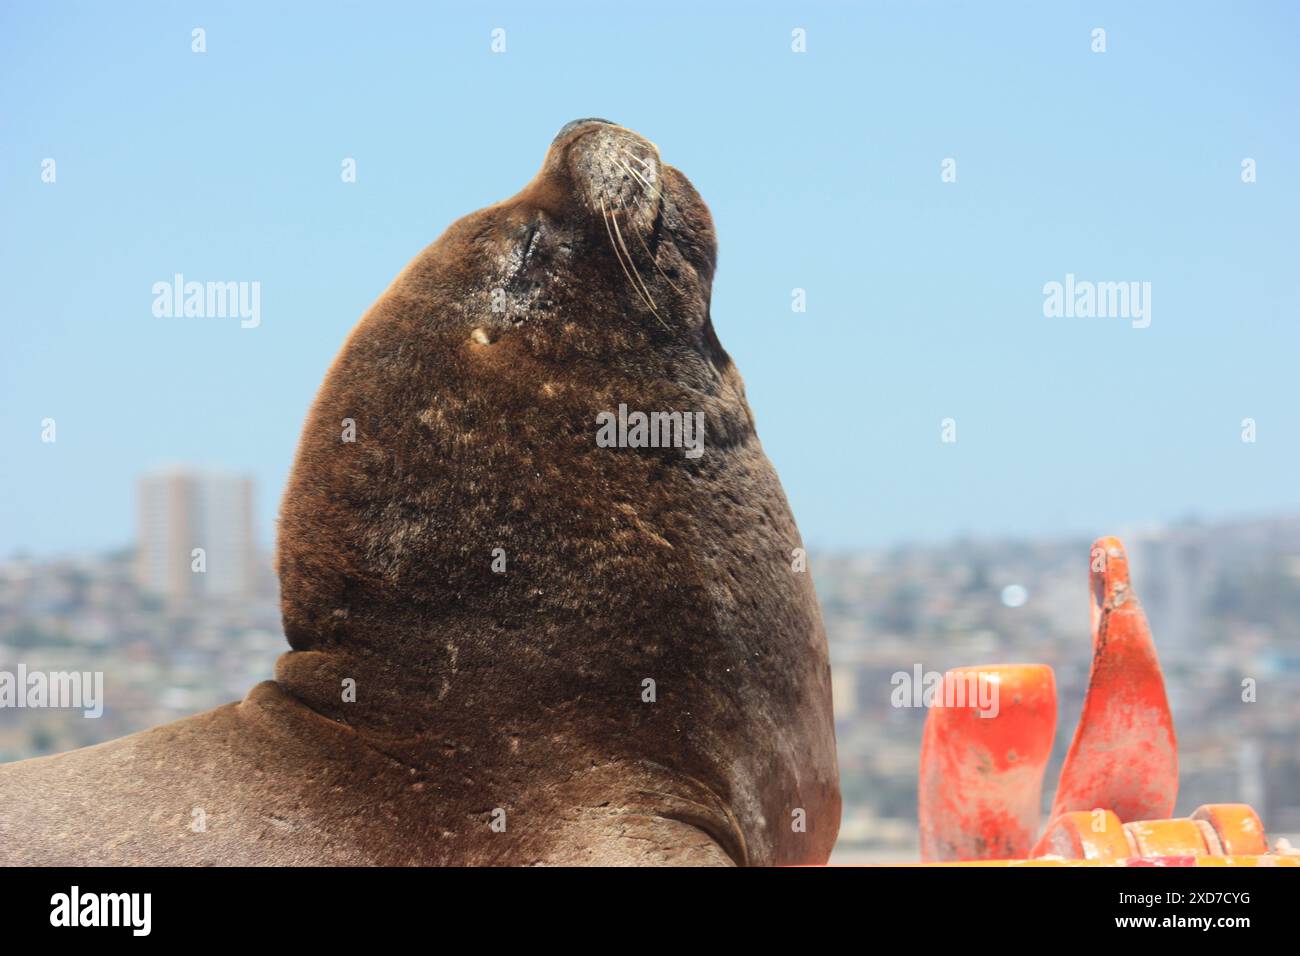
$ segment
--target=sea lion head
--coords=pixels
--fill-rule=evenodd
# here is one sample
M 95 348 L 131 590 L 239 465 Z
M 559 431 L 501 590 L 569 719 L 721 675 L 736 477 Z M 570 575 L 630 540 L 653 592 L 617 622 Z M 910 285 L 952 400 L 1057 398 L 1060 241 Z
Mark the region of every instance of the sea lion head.
M 571 349 L 618 360 L 650 337 L 662 348 L 670 341 L 720 352 L 709 326 L 709 299 L 718 250 L 710 211 L 685 176 L 662 160 L 654 144 L 631 130 L 601 119 L 581 119 L 566 124 L 554 139 L 535 178 L 517 196 L 462 218 L 439 241 L 441 276 L 429 274 L 430 281 L 453 281 L 464 311 L 443 314 L 451 322 L 474 320 L 469 333 L 478 345 L 491 346 L 507 331 L 521 332 L 534 354 L 554 354 Z

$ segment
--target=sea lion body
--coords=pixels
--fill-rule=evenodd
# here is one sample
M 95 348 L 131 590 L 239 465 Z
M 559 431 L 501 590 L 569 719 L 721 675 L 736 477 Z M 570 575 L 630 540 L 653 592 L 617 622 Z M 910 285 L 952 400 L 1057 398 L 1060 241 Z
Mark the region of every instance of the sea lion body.
M 278 554 L 285 632 L 293 649 L 243 702 L 91 749 L 0 767 L 0 862 L 50 862 L 51 846 L 72 850 L 59 861 L 448 864 L 621 863 L 824 863 L 838 831 L 839 804 L 826 643 L 813 587 L 797 556 L 802 545 L 780 485 L 756 437 L 739 375 L 712 331 L 708 304 L 717 248 L 706 206 L 649 142 L 617 125 L 590 119 L 564 127 L 537 177 L 518 196 L 460 220 L 406 268 L 355 328 L 323 383 L 306 423 L 282 508 Z M 702 446 L 597 442 L 599 423 L 639 411 L 703 423 Z M 192 829 L 195 807 L 207 829 Z

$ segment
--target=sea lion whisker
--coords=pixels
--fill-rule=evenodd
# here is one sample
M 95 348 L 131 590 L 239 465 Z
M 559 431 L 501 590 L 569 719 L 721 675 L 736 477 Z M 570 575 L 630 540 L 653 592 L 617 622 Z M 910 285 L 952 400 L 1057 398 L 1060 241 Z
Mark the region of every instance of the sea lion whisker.
M 622 235 L 617 216 L 612 211 L 608 219 L 612 224 L 619 245 L 627 259 L 628 264 L 631 268 L 642 290 L 653 308 L 654 304 L 647 285 L 636 267 L 634 259 Z
M 621 146 L 619 151 L 640 163 L 643 167 L 648 169 L 651 168 L 651 164 L 641 157 Z
M 644 174 L 637 171 L 621 159 L 615 158 L 615 162 L 636 179 L 659 200 L 663 199 L 662 193 L 658 189 Z M 639 159 L 635 155 L 622 150 L 624 154 L 633 159 Z
M 645 188 L 653 193 L 656 199 L 662 203 L 664 199 L 662 192 L 643 175 L 621 160 L 616 159 L 615 162 L 619 163 L 626 171 L 642 183 Z M 628 153 L 627 155 L 637 158 L 632 154 Z
M 638 230 L 635 234 L 642 246 L 655 269 L 670 286 L 675 291 L 680 295 L 685 295 L 685 292 L 678 286 L 672 280 L 658 263 L 656 255 L 650 249 L 644 238 Z M 639 207 L 640 203 L 637 199 L 637 204 Z
M 618 248 L 610 222 L 610 213 L 605 209 L 603 198 L 600 200 L 602 217 L 615 257 L 629 282 L 640 296 L 641 291 L 633 280 Z
M 625 265 L 615 242 L 616 220 L 614 224 L 614 231 L 611 230 L 612 215 L 606 210 L 603 198 L 601 198 L 600 203 L 603 221 L 610 239 L 612 249 L 618 262 L 629 282 L 656 318 L 665 329 L 670 329 L 659 314 L 647 292 L 643 292 L 634 279 L 627 265 Z M 628 252 L 628 259 L 634 271 L 635 267 L 631 262 L 631 256 Z
M 611 208 L 608 212 L 607 224 L 612 226 L 618 247 L 626 258 L 628 266 L 635 276 L 639 288 L 645 296 L 653 308 L 654 303 L 647 286 L 641 277 L 629 248 L 623 238 L 616 213 Z M 604 210 L 604 204 L 602 198 L 602 210 Z
M 631 252 L 622 236 L 617 215 L 611 212 L 608 220 L 612 223 L 615 234 L 629 265 L 639 284 L 649 308 L 666 330 L 670 328 L 660 315 L 646 282 L 640 275 Z

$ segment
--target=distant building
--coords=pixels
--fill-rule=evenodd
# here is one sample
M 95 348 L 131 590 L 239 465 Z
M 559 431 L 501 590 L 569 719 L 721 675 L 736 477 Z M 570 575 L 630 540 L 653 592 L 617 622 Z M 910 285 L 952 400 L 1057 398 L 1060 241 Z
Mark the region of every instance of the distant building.
M 1206 533 L 1197 529 L 1176 528 L 1132 535 L 1127 543 L 1133 583 L 1148 617 L 1158 646 L 1162 651 L 1175 656 L 1198 652 L 1203 645 L 1202 628 L 1206 603 L 1212 586 L 1214 569 Z
M 145 475 L 138 482 L 138 543 L 135 578 L 143 589 L 171 600 L 198 598 L 249 598 L 257 586 L 258 553 L 254 522 L 254 485 L 252 477 L 177 467 Z

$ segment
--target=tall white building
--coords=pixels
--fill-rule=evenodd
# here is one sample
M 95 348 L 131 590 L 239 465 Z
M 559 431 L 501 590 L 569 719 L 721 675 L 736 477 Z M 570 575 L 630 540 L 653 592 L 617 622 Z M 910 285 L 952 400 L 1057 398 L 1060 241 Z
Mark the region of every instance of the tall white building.
M 256 588 L 258 552 L 254 524 L 254 482 L 249 476 L 182 468 L 174 468 L 147 474 L 138 481 L 138 541 L 136 573 L 140 587 L 169 599 L 250 597 Z
M 1213 578 L 1213 556 L 1209 550 L 1206 532 L 1196 528 L 1171 528 L 1140 533 L 1124 539 L 1128 545 L 1132 580 L 1137 594 L 1148 617 L 1158 651 L 1176 656 L 1200 652 L 1203 646 L 1202 621 Z

